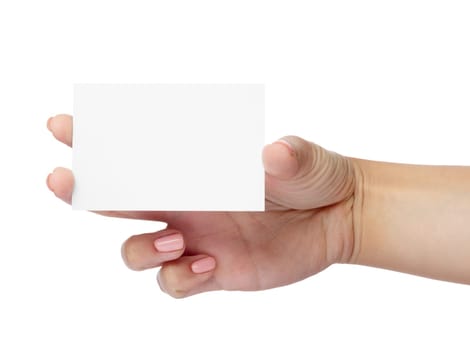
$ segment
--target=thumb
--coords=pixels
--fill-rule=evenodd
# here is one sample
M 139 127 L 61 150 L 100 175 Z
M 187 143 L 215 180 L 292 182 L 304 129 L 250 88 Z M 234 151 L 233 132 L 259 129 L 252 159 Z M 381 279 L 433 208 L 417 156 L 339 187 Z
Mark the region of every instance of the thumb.
M 287 136 L 265 147 L 263 153 L 263 161 L 266 173 L 266 192 L 267 208 L 300 209 L 311 209 L 330 205 L 345 200 L 353 194 L 355 183 L 354 169 L 351 160 L 333 152 L 328 151 L 318 145 L 295 136 Z

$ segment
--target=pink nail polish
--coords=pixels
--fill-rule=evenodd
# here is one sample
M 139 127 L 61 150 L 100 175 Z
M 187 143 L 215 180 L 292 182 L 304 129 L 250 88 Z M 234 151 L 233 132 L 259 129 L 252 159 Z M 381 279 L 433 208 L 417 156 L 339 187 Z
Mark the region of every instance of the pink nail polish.
M 216 262 L 214 258 L 210 257 L 207 257 L 192 263 L 191 268 L 194 273 L 198 274 L 208 272 L 214 270 L 216 266 Z
M 158 252 L 169 252 L 176 251 L 184 248 L 184 241 L 182 235 L 179 233 L 175 233 L 177 234 L 173 234 L 159 238 L 155 240 L 154 245 Z

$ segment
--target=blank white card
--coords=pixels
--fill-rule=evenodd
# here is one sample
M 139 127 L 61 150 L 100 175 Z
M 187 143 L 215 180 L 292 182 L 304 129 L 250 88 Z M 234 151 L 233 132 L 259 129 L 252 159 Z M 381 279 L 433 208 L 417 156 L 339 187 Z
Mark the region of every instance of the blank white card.
M 264 140 L 264 86 L 259 84 L 76 84 L 74 90 L 73 169 L 76 184 L 73 195 L 73 208 L 91 210 L 237 211 L 264 211 L 264 172 L 261 156 Z

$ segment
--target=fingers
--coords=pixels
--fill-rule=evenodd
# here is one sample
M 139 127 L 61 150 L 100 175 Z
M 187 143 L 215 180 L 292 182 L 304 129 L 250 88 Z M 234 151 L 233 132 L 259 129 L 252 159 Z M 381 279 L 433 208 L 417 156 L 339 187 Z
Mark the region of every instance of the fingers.
M 69 204 L 71 204 L 74 181 L 73 175 L 71 171 L 67 169 L 59 167 L 54 170 L 47 178 L 46 183 L 49 189 L 59 198 Z M 56 139 L 69 146 L 72 146 L 72 117 L 69 115 L 62 114 L 49 118 L 47 122 L 47 128 L 49 129 Z
M 155 233 L 151 233 L 133 236 L 126 240 L 122 246 L 122 256 L 125 263 L 130 269 L 138 271 L 163 266 L 158 274 L 157 279 L 161 289 L 168 294 L 176 298 L 180 298 L 211 290 L 218 289 L 213 279 L 216 263 L 214 258 L 206 255 L 182 256 L 185 249 L 184 237 L 179 231 L 172 229 L 166 229 Z
M 131 237 L 122 244 L 122 256 L 125 263 L 130 269 L 139 271 L 160 266 L 164 262 L 177 259 L 183 254 L 185 247 L 183 236 L 179 231 L 172 229 L 167 229 L 155 233 L 151 233 L 134 236 Z
M 68 169 L 62 168 L 60 167 L 55 169 L 52 173 L 48 175 L 46 182 L 49 189 L 60 199 L 71 205 L 73 188 L 74 184 L 74 180 L 72 172 Z
M 266 199 L 272 209 L 279 205 L 285 208 L 300 209 L 310 209 L 330 205 L 349 198 L 353 193 L 355 182 L 355 176 L 353 166 L 348 158 L 326 150 L 315 144 L 294 136 L 288 136 L 265 147 L 263 151 L 263 161 L 266 173 Z
M 195 256 L 184 256 L 177 260 L 164 263 L 157 276 L 157 280 L 162 291 L 176 298 L 182 298 L 204 292 L 220 289 L 215 281 L 214 277 L 216 266 L 216 262 L 214 258 L 206 255 L 197 255 Z
M 49 118 L 47 122 L 47 127 L 51 132 L 57 140 L 71 147 L 72 145 L 73 127 L 72 116 L 64 114 L 61 114 L 56 116 Z
M 264 147 L 263 152 L 263 160 L 266 173 L 267 173 L 279 179 L 288 179 L 292 177 L 297 173 L 299 166 L 295 151 L 291 145 L 282 139 Z
M 70 169 L 59 167 L 47 176 L 46 183 L 49 189 L 60 199 L 69 204 L 72 204 L 72 196 L 74 185 L 74 177 Z M 168 222 L 175 213 L 172 213 L 160 211 L 99 211 L 95 213 L 106 216 L 132 219 L 161 221 Z

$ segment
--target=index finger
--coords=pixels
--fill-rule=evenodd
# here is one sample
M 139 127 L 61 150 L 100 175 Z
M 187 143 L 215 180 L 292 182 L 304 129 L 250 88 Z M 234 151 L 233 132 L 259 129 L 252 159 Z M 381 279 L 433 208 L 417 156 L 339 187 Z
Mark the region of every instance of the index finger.
M 72 146 L 73 128 L 73 121 L 71 115 L 64 114 L 60 114 L 49 118 L 47 122 L 47 128 L 49 129 L 56 139 L 70 147 Z

